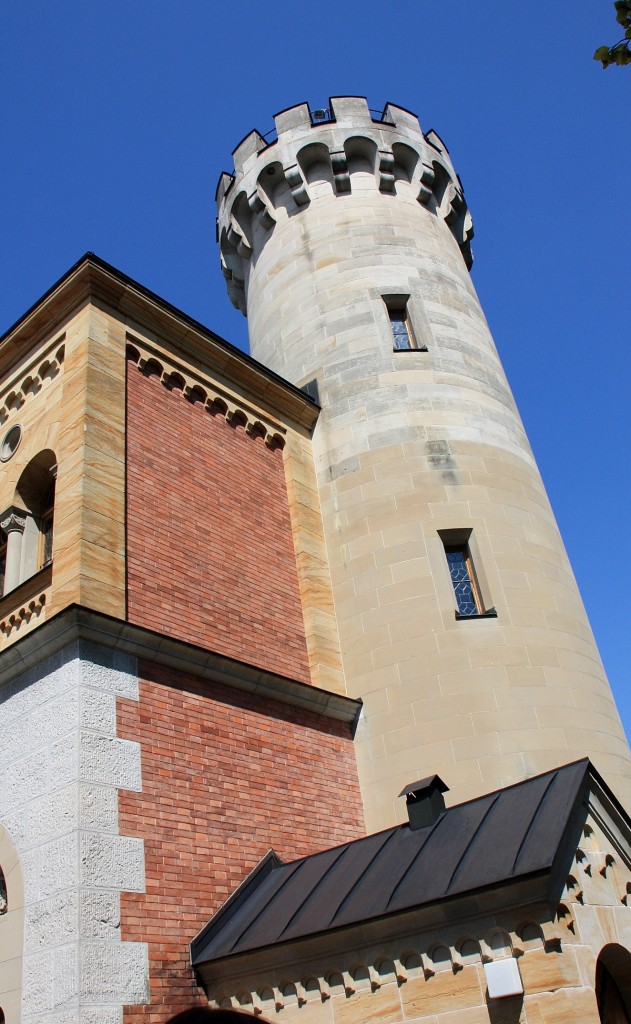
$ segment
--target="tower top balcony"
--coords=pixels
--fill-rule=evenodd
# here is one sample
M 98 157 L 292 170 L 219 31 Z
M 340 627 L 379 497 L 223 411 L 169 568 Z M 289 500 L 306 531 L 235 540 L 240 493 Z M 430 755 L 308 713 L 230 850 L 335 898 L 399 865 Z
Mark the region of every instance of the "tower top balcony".
M 364 96 L 330 97 L 327 108 L 311 108 L 307 102 L 290 107 L 275 116 L 275 130 L 265 135 L 254 129 L 234 149 L 234 172 L 221 174 L 216 193 L 222 268 L 233 304 L 247 314 L 244 283 L 247 276 L 246 261 L 271 238 L 281 209 L 288 217 L 307 209 L 322 193 L 321 184 L 328 181 L 334 196 L 352 195 L 355 174 L 373 175 L 376 192 L 396 198 L 398 180 L 410 185 L 418 202 L 445 220 L 460 246 L 467 268 L 472 262 L 470 242 L 474 231 L 461 183 L 444 144 L 435 132 L 424 133 L 415 114 L 388 102 L 381 113 L 370 109 Z

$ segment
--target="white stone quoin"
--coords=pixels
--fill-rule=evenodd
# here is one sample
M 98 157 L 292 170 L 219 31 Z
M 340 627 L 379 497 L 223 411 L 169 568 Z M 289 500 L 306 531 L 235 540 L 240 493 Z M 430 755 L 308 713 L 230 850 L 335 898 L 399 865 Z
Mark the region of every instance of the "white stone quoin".
M 1 996 L 8 1024 L 20 1020 L 26 1024 L 119 1024 L 123 1005 L 148 1001 L 148 960 L 146 944 L 120 941 L 120 894 L 124 891 L 144 891 L 144 853 L 142 840 L 119 835 L 117 789 L 141 789 L 139 744 L 116 738 L 116 696 L 139 699 L 135 658 L 105 651 L 81 640 L 6 684 L 0 693 L 1 763 L 0 820 L 18 855 L 23 876 L 24 905 L 23 990 L 21 1010 Z

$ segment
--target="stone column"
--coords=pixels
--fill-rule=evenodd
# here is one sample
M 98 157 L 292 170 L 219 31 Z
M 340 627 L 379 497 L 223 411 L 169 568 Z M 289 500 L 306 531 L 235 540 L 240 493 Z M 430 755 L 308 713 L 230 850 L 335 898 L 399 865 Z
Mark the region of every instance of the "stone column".
M 0 517 L 0 526 L 7 535 L 7 551 L 4 586 L 4 594 L 8 593 L 20 583 L 20 571 L 22 540 L 24 529 L 26 525 L 28 513 L 17 506 L 9 506 Z

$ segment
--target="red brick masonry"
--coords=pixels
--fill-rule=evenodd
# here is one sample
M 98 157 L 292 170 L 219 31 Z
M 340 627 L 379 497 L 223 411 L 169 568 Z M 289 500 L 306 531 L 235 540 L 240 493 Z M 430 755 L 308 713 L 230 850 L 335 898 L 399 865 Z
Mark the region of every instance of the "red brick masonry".
M 271 846 L 287 860 L 364 835 L 353 747 L 348 726 L 298 709 L 146 663 L 140 666 L 140 702 L 119 700 L 118 736 L 141 742 L 143 791 L 119 793 L 120 834 L 144 838 L 146 863 L 146 894 L 122 894 L 122 940 L 150 943 L 151 1005 L 126 1009 L 125 1021 L 165 1022 L 172 1013 L 200 999 L 189 964 L 189 942 Z
M 128 619 L 132 622 L 301 681 L 310 681 L 294 551 L 289 515 L 282 451 L 268 449 L 261 438 L 247 436 L 242 426 L 230 426 L 222 414 L 212 415 L 200 404 L 187 401 L 180 390 L 167 390 L 155 375 L 146 376 L 128 362 L 127 405 L 127 547 Z

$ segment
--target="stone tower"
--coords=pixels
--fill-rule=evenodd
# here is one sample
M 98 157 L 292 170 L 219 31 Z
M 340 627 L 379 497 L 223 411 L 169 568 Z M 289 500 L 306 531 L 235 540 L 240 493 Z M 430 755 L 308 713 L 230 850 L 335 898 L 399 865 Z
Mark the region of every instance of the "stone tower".
M 222 176 L 217 193 L 222 264 L 232 302 L 248 316 L 252 356 L 315 396 L 322 407 L 313 447 L 347 695 L 364 701 L 356 747 L 368 830 L 383 827 L 405 812 L 395 798 L 411 778 L 439 772 L 456 802 L 588 754 L 627 806 L 631 806 L 631 759 L 617 711 L 546 493 L 469 274 L 472 226 L 461 185 L 444 144 L 434 132 L 424 135 L 414 114 L 389 103 L 379 115 L 361 97 L 334 97 L 324 112 L 300 104 L 277 115 L 275 142 L 252 131 L 234 152 L 235 174 Z

